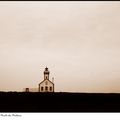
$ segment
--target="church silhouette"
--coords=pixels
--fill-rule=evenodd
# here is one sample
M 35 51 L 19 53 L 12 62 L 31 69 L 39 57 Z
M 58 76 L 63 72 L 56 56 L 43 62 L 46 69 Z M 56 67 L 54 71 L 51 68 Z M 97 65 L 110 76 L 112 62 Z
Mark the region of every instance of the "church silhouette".
M 53 84 L 54 78 L 52 78 L 52 81 L 50 81 L 49 76 L 50 73 L 47 67 L 46 67 L 43 73 L 44 73 L 44 80 L 43 80 L 39 83 L 38 88 L 25 88 L 25 91 L 28 92 L 54 92 L 54 82 Z

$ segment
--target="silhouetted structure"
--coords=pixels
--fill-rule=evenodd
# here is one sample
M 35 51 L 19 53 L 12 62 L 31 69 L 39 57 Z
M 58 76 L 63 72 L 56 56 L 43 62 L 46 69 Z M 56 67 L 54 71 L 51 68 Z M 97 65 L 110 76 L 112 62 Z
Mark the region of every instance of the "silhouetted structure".
M 54 83 L 49 80 L 49 73 L 50 73 L 47 67 L 46 66 L 44 73 L 44 80 L 40 83 L 39 84 L 39 90 L 37 91 L 42 92 L 54 92 Z
M 25 91 L 28 92 L 29 92 L 29 88 L 26 88 Z

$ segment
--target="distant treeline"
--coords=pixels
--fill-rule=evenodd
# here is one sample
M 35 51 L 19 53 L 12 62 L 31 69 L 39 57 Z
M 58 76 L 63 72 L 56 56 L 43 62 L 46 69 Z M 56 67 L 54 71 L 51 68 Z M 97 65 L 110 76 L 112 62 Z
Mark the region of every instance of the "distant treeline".
M 0 112 L 120 112 L 120 94 L 110 93 L 112 94 L 104 93 L 66 93 L 62 92 L 56 93 L 44 93 L 20 92 L 0 92 Z

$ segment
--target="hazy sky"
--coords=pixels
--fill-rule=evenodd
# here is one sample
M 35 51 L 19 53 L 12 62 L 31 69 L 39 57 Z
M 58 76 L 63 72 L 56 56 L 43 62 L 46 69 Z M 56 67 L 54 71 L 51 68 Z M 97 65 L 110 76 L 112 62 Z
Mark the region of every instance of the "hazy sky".
M 34 88 L 38 88 L 38 84 L 43 80 L 43 72 L 46 65 L 50 71 L 50 81 L 52 77 L 54 77 L 55 91 L 78 92 L 120 92 L 120 2 L 106 2 L 102 1 L 90 2 L 85 1 L 85 2 L 76 1 L 76 2 L 71 1 L 65 2 L 55 1 L 57 2 L 39 2 L 41 1 L 33 2 L 27 2 L 23 1 L 15 2 L 2 2 L 1 0 L 0 5 L 0 90 L 7 91 L 22 91 L 26 87 Z

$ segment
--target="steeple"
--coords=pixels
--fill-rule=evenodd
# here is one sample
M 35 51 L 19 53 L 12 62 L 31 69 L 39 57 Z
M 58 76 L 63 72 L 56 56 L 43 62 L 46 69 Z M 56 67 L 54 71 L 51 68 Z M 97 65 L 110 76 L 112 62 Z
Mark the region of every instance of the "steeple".
M 46 66 L 44 73 L 44 80 L 47 80 L 45 79 L 49 80 L 49 73 L 51 72 L 49 72 L 47 67 Z

